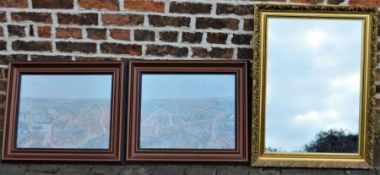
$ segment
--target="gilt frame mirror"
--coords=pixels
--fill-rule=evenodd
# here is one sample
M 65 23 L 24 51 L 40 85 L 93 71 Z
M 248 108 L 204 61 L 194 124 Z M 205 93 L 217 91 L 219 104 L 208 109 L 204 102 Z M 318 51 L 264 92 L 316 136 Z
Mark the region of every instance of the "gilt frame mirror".
M 252 124 L 252 158 L 251 165 L 259 167 L 290 167 L 313 168 L 353 168 L 368 169 L 373 166 L 373 155 L 375 131 L 375 78 L 377 42 L 377 9 L 371 8 L 324 6 L 303 6 L 258 4 L 254 8 L 254 40 Z

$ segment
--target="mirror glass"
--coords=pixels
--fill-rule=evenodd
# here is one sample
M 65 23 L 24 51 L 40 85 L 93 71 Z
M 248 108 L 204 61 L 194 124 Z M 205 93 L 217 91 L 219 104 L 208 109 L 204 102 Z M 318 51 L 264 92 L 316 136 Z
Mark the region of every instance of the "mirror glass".
M 140 119 L 140 133 L 139 144 L 141 149 L 235 149 L 236 145 L 236 94 L 235 90 L 236 82 L 235 74 L 166 74 L 144 73 L 141 77 L 141 96 Z
M 358 139 L 360 115 L 361 65 L 362 55 L 363 21 L 359 19 L 298 18 L 285 17 L 269 17 L 267 21 L 267 57 L 265 117 L 265 152 L 299 152 L 338 153 L 358 153 Z
M 73 74 L 68 75 L 28 74 L 23 74 L 21 78 L 20 92 L 17 123 L 17 148 L 49 148 L 72 149 L 109 149 L 110 139 L 111 103 L 112 96 L 112 74 L 91 75 Z

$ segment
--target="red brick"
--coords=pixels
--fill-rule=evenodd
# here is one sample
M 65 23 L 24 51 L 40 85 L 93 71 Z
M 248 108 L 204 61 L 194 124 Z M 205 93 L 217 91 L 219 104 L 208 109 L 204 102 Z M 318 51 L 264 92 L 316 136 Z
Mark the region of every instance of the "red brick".
M 32 0 L 32 7 L 34 8 L 38 8 L 55 9 L 72 9 L 74 5 L 73 0 Z
M 164 32 L 160 32 L 159 34 L 159 38 L 161 41 L 172 42 L 177 42 L 178 34 L 178 32 L 170 31 L 166 31 Z
M 189 27 L 190 25 L 190 18 L 188 17 L 177 17 L 165 16 L 153 15 L 149 15 L 149 23 L 154 26 L 161 27 L 167 26 L 184 27 Z
M 138 25 L 142 25 L 144 22 L 144 16 L 140 15 L 136 15 L 120 14 L 103 14 L 102 16 L 102 20 L 104 25 L 121 25 L 119 26 L 126 25 L 134 25 L 132 26 Z
M 96 53 L 96 43 L 80 42 L 65 42 L 61 41 L 63 42 L 57 42 L 56 44 L 57 50 L 64 52 L 74 52 L 91 53 Z
M 212 48 L 210 51 L 204 48 L 203 48 L 195 47 L 197 48 L 192 48 L 193 53 L 192 57 L 209 58 L 216 58 L 231 59 L 233 55 L 233 49 L 231 48 Z
M 173 13 L 180 13 L 197 14 L 210 14 L 212 5 L 211 4 L 197 3 L 187 3 L 172 2 L 170 5 L 170 12 Z
M 82 37 L 82 29 L 78 28 L 56 28 L 56 38 L 68 38 L 81 39 Z
M 14 41 L 12 44 L 12 45 L 13 50 L 20 51 L 18 50 L 27 51 L 51 51 L 52 47 L 50 42 L 44 41 Z
M 206 18 L 200 17 L 202 18 L 197 18 L 196 25 L 197 29 L 205 29 L 210 28 L 217 29 L 221 29 L 225 28 L 233 30 L 237 30 L 239 27 L 239 21 L 238 19 L 228 18 Z
M 0 0 L 0 7 L 11 7 L 24 8 L 28 7 L 28 5 L 27 0 Z
M 228 14 L 245 15 L 252 15 L 253 13 L 253 5 L 241 5 L 223 4 L 218 4 L 216 13 L 219 14 Z
M 130 10 L 142 11 L 159 12 L 164 12 L 164 3 L 162 2 L 157 2 L 150 0 L 143 0 L 145 1 L 137 0 L 125 0 L 124 3 L 124 8 Z
M 188 55 L 188 49 L 185 47 L 178 47 L 167 45 L 147 45 L 147 47 L 146 54 L 149 55 L 161 56 L 165 56 L 169 55 L 177 57 L 184 57 Z
M 90 39 L 98 40 L 102 40 L 106 39 L 106 29 L 90 28 L 88 28 L 87 31 L 87 37 Z
M 253 49 L 247 48 L 240 48 L 238 49 L 238 53 L 237 55 L 238 59 L 252 59 L 253 57 Z
M 50 38 L 51 36 L 51 27 L 49 26 L 38 26 L 37 33 L 38 33 L 38 37 L 46 38 Z
M 130 39 L 130 30 L 116 29 L 110 29 L 110 36 L 114 39 L 121 40 L 125 40 L 129 41 Z
M 0 22 L 6 22 L 7 21 L 6 17 L 6 13 L 4 12 L 0 12 Z
M 134 33 L 135 34 L 134 37 L 135 41 L 154 41 L 155 39 L 155 33 L 154 31 L 146 30 L 135 30 Z
M 244 30 L 249 31 L 253 31 L 253 19 L 244 19 Z
M 232 43 L 240 45 L 250 45 L 251 41 L 253 36 L 249 34 L 234 34 L 232 39 L 231 40 Z
M 13 21 L 30 21 L 38 23 L 51 23 L 52 21 L 51 14 L 47 13 L 42 13 L 24 12 L 21 12 L 17 13 L 12 13 L 11 16 Z
M 128 45 L 124 44 L 108 43 L 102 43 L 101 45 L 101 49 L 102 53 L 117 54 L 126 54 L 130 55 L 139 56 L 142 54 L 142 47 L 141 45 L 129 44 Z
M 63 24 L 68 24 L 85 25 L 97 25 L 98 23 L 98 14 L 94 13 L 84 13 L 80 14 L 58 14 L 58 23 Z
M 32 61 L 72 61 L 72 60 L 71 56 L 54 55 L 50 56 L 44 55 L 31 55 L 30 57 Z
M 182 35 L 182 42 L 195 43 L 201 43 L 203 35 L 203 33 L 199 32 L 192 33 L 188 32 L 183 32 Z
M 118 10 L 119 8 L 118 0 L 78 0 L 78 2 L 79 6 L 85 9 L 103 9 L 114 10 Z
M 379 7 L 380 5 L 380 0 L 350 0 L 349 3 L 349 5 L 362 6 L 375 7 Z
M 208 33 L 207 36 L 207 42 L 209 43 L 224 44 L 225 44 L 228 37 L 228 34 L 224 33 Z
M 7 26 L 8 28 L 8 32 L 9 36 L 25 37 L 26 36 L 25 27 L 26 26 L 16 25 L 9 25 Z

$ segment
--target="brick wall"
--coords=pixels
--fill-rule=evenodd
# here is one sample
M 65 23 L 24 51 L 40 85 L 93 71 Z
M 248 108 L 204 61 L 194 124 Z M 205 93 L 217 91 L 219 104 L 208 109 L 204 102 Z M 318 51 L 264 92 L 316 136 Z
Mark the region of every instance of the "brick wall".
M 85 61 L 108 60 L 141 59 L 252 59 L 252 35 L 253 3 L 300 3 L 330 5 L 380 6 L 380 0 L 273 0 L 269 2 L 265 0 L 133 0 L 0 0 L 0 131 L 2 126 L 5 100 L 7 62 L 12 60 L 19 61 Z M 35 175 L 67 174 L 122 175 L 143 175 L 151 174 L 160 175 L 233 175 L 237 174 L 266 175 L 373 175 L 380 173 L 375 170 L 343 170 L 293 169 L 268 169 L 252 168 L 247 165 L 214 165 L 178 164 L 150 164 L 116 165 L 86 164 L 77 165 L 71 164 L 0 164 L 0 175 L 16 174 Z M 380 151 L 376 151 L 375 157 L 376 167 L 380 167 Z M 380 70 L 378 79 L 380 82 Z

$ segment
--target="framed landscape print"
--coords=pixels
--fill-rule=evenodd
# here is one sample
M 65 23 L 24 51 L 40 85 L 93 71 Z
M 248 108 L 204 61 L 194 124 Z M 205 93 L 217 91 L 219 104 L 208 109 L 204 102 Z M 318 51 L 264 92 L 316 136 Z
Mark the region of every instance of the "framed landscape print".
M 252 131 L 252 165 L 262 167 L 341 168 L 354 168 L 367 169 L 373 167 L 373 157 L 375 129 L 375 74 L 377 62 L 377 9 L 369 8 L 318 6 L 255 5 L 253 78 L 255 82 L 253 86 Z
M 120 153 L 122 118 L 122 112 L 123 64 L 118 62 L 107 62 L 85 63 L 76 62 L 48 63 L 34 62 L 22 63 L 9 63 L 9 73 L 4 134 L 4 138 L 2 160 L 46 161 L 121 161 Z
M 247 75 L 247 61 L 165 61 L 129 61 L 129 87 L 127 141 L 127 161 L 174 161 L 199 162 L 203 161 L 212 162 L 244 162 L 248 161 L 247 138 Z

